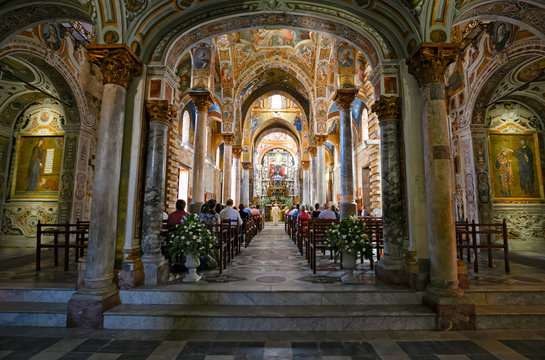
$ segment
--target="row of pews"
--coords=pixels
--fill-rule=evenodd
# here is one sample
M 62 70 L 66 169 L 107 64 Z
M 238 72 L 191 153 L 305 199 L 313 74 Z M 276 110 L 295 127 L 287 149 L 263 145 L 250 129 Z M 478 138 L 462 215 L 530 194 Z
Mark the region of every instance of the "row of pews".
M 299 250 L 300 254 L 305 257 L 309 263 L 314 274 L 316 274 L 317 264 L 317 252 L 321 253 L 325 255 L 327 248 L 324 242 L 326 236 L 325 232 L 328 227 L 340 220 L 336 219 L 292 219 L 290 215 L 285 218 L 285 230 Z M 359 220 L 365 223 L 367 229 L 371 230 L 372 234 L 372 241 L 378 261 L 380 258 L 383 248 L 383 227 L 382 218 L 378 217 L 359 217 Z M 375 261 L 371 260 L 371 269 Z M 329 257 L 333 259 L 331 252 Z M 365 259 L 361 258 L 362 263 Z

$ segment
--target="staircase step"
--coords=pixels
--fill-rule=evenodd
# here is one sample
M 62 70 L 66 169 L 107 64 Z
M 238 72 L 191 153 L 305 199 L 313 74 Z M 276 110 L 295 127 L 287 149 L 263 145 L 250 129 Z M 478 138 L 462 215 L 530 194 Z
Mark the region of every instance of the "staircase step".
M 30 326 L 53 327 L 65 327 L 66 325 L 67 303 L 29 302 L 2 302 L 0 310 L 0 326 Z
M 500 290 L 466 289 L 464 294 L 472 300 L 477 305 L 541 305 L 545 305 L 545 291 L 537 289 L 530 289 L 526 290 L 522 289 L 517 289 L 516 291 L 506 289 Z
M 313 291 L 273 291 L 181 291 L 139 290 L 139 289 L 119 291 L 122 304 L 150 304 L 193 305 L 197 304 L 208 305 L 291 305 L 295 306 L 303 304 L 308 305 L 363 305 L 367 304 L 380 305 L 401 305 L 406 304 L 417 305 L 421 304 L 422 293 L 409 290 L 386 290 L 364 291 Z
M 10 288 L 0 288 L 0 302 L 31 302 L 62 303 L 66 304 L 75 291 L 74 289 L 52 288 L 17 288 L 14 287 Z
M 506 329 L 510 328 L 533 329 L 542 328 L 545 321 L 545 305 L 479 305 L 475 307 L 477 329 Z
M 104 327 L 111 329 L 201 330 L 230 331 L 347 331 L 370 330 L 432 330 L 436 329 L 434 312 L 421 305 L 372 305 L 346 306 L 330 305 L 266 306 L 249 306 L 171 305 L 133 305 L 121 304 L 104 313 Z

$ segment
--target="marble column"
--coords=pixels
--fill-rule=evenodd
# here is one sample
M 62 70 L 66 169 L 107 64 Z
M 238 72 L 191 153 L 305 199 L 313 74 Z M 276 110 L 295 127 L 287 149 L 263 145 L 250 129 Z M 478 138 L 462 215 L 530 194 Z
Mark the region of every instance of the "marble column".
M 313 206 L 317 203 L 318 200 L 316 195 L 317 191 L 316 192 L 317 186 L 317 157 L 316 159 L 317 153 L 317 147 L 309 147 L 310 161 L 310 179 L 309 183 L 310 189 L 309 194 L 310 192 L 310 201 Z M 323 207 L 323 203 L 319 205 Z
M 162 217 L 164 206 L 168 129 L 177 111 L 174 106 L 168 104 L 166 100 L 147 100 L 146 105 L 149 122 L 147 138 L 147 155 L 142 218 L 142 244 L 145 285 L 156 284 L 167 281 L 170 266 L 161 252 L 161 245 Z
M 241 203 L 242 199 L 241 198 L 241 163 L 240 159 L 242 152 L 242 148 L 239 146 L 235 146 L 232 148 L 233 158 L 233 170 L 235 173 L 235 177 L 233 186 L 234 186 L 234 200 L 237 206 Z
M 403 210 L 401 188 L 400 142 L 399 135 L 399 98 L 381 96 L 372 107 L 372 111 L 377 114 L 381 130 L 381 169 L 382 191 L 382 207 L 384 250 L 384 255 L 377 264 L 375 272 L 378 279 L 387 284 L 405 284 L 405 271 L 403 241 Z
M 232 157 L 232 143 L 235 135 L 227 133 L 228 134 L 222 134 L 224 143 L 223 168 L 223 188 L 222 203 L 225 204 L 227 200 L 231 198 L 231 185 Z
M 100 67 L 104 84 L 99 125 L 91 209 L 88 246 L 85 267 L 85 284 L 79 291 L 73 294 L 67 309 L 67 327 L 103 328 L 103 312 L 120 302 L 117 286 L 113 283 L 117 222 L 117 216 L 123 133 L 127 89 L 133 78 L 140 75 L 142 70 L 142 63 L 123 43 L 114 45 L 95 45 L 88 48 L 89 61 Z
M 303 174 L 302 195 L 302 203 L 305 205 L 313 205 L 310 201 L 309 191 L 310 189 L 309 182 L 310 178 L 309 173 L 310 161 L 308 160 L 302 160 L 301 162 L 301 166 Z
M 199 213 L 205 199 L 205 188 L 206 144 L 207 111 L 212 103 L 212 101 L 209 90 L 190 90 L 189 94 L 196 106 L 197 110 L 197 115 L 194 142 L 194 149 L 192 179 L 192 202 L 189 207 L 189 211 L 193 213 Z
M 340 141 L 341 191 L 340 218 L 357 215 L 357 205 L 355 202 L 355 190 L 353 141 L 352 136 L 352 123 L 350 111 L 354 99 L 358 92 L 358 89 L 338 89 L 335 95 L 334 100 L 335 104 L 340 108 Z
M 475 316 L 474 305 L 468 302 L 468 299 L 462 298 L 463 292 L 459 287 L 457 267 L 455 232 L 455 219 L 453 197 L 455 192 L 453 168 L 449 135 L 444 77 L 447 66 L 456 59 L 458 49 L 456 45 L 452 44 L 422 43 L 408 62 L 409 72 L 417 78 L 425 102 L 424 109 L 424 159 L 427 196 L 428 224 L 428 236 L 430 259 L 430 283 L 426 288 L 423 302 L 438 313 L 438 324 L 441 329 L 475 329 Z
M 242 162 L 243 172 L 242 178 L 241 193 L 241 202 L 246 206 L 248 206 L 250 202 L 250 183 L 249 179 L 250 175 L 250 171 L 252 168 L 252 166 L 250 162 Z
M 326 191 L 325 168 L 325 143 L 327 139 L 327 135 L 315 135 L 314 139 L 316 144 L 317 153 L 316 160 L 316 200 L 322 207 L 326 200 Z

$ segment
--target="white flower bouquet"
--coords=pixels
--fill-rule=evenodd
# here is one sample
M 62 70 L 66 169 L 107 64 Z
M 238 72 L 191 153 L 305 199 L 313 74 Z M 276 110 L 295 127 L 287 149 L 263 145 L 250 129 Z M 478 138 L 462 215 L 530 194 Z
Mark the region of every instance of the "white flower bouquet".
M 215 255 L 216 251 L 216 248 L 214 244 L 215 237 L 198 218 L 196 214 L 187 214 L 184 223 L 176 225 L 176 229 L 168 233 L 168 239 L 167 252 L 170 256 L 174 257 L 181 254 L 203 255 Z
M 362 255 L 366 259 L 371 260 L 373 255 L 372 248 L 371 231 L 367 230 L 364 223 L 358 220 L 359 219 L 355 216 L 345 218 L 338 223 L 334 223 L 325 230 L 326 237 L 324 241 L 325 245 L 336 255 L 340 252 L 346 252 L 358 256 Z

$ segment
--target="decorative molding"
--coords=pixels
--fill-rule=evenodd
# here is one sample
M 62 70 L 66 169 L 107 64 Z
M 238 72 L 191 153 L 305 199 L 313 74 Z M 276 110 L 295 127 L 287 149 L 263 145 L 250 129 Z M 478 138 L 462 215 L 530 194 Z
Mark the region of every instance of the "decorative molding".
M 337 106 L 338 106 L 341 111 L 346 110 L 350 110 L 353 100 L 354 102 L 355 97 L 359 91 L 359 89 L 353 88 L 351 89 L 338 89 L 336 92 L 333 100 Z
M 240 157 L 242 153 L 242 147 L 238 146 L 234 146 L 232 149 L 232 152 L 233 158 L 240 158 Z
M 158 122 L 163 123 L 170 126 L 172 120 L 171 107 L 166 100 L 146 100 L 145 104 L 146 108 L 146 112 L 148 113 L 150 123 L 151 122 Z
M 407 61 L 409 73 L 415 77 L 421 87 L 427 84 L 434 82 L 443 83 L 446 71 L 449 64 L 455 61 L 458 51 L 458 44 L 428 43 L 422 43 L 416 50 L 415 52 Z
M 315 135 L 314 138 L 314 140 L 317 146 L 324 146 L 326 141 L 327 141 L 328 137 L 328 135 Z
M 227 145 L 231 146 L 233 143 L 234 138 L 234 134 L 230 133 L 226 133 L 222 134 L 222 137 L 225 145 Z
M 392 96 L 388 97 L 384 96 L 380 96 L 380 98 L 372 105 L 371 110 L 376 113 L 380 121 L 392 119 L 399 119 L 400 111 L 399 105 L 400 101 L 399 102 L 399 97 Z
M 198 111 L 207 111 L 208 109 L 213 103 L 210 93 L 208 90 L 189 90 L 188 92 L 195 105 L 196 106 Z
M 312 146 L 308 148 L 309 154 L 310 152 L 311 157 L 316 157 L 317 155 L 317 148 L 314 146 Z
M 301 162 L 301 166 L 303 170 L 308 170 L 310 166 L 310 161 L 308 160 L 302 160 Z
M 127 89 L 133 78 L 140 75 L 142 71 L 142 63 L 134 53 L 124 44 L 114 44 L 110 45 L 92 45 L 88 47 L 89 60 L 100 67 L 103 77 L 104 84 L 115 84 L 123 87 Z

